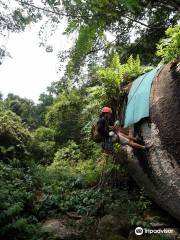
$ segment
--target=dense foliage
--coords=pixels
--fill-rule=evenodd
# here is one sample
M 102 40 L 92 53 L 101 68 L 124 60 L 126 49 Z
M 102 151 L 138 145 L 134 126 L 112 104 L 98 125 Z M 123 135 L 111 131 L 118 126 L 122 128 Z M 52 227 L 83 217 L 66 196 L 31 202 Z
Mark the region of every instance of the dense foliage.
M 31 100 L 24 98 L 20 98 L 19 96 L 12 94 L 8 94 L 8 95 L 5 100 L 4 103 L 5 108 L 10 110 L 20 116 L 22 120 L 26 125 L 27 127 L 32 129 L 36 127 L 37 127 L 37 117 L 35 104 Z
M 51 163 L 54 154 L 56 149 L 55 135 L 56 135 L 55 131 L 52 129 L 44 127 L 38 127 L 32 134 L 32 153 L 35 160 L 40 163 L 45 164 Z
M 21 119 L 17 115 L 10 111 L 1 111 L 0 114 L 0 154 L 1 158 L 4 162 L 8 162 L 12 160 L 12 161 L 17 159 L 20 160 L 26 160 L 29 154 L 29 150 L 30 142 L 31 140 L 29 131 L 23 126 Z
M 86 59 L 90 65 L 92 61 L 96 61 L 99 52 L 103 52 L 105 56 L 114 48 L 125 61 L 130 54 L 139 54 L 144 64 L 145 63 L 157 63 L 158 58 L 155 58 L 156 44 L 160 38 L 164 37 L 164 30 L 167 28 L 176 24 L 178 17 L 178 3 L 175 1 L 168 6 L 166 2 L 154 1 L 135 1 L 137 0 L 129 1 L 99 1 L 95 0 L 91 1 L 68 1 L 64 0 L 62 2 L 68 17 L 68 26 L 65 33 L 70 34 L 78 30 L 78 37 L 70 54 L 70 61 L 67 70 L 71 72 L 72 71 L 76 73 Z M 107 40 L 107 32 L 112 33 L 115 39 L 111 42 Z M 137 33 L 136 39 L 133 43 L 132 40 L 131 30 Z
M 16 32 L 24 30 L 30 23 L 39 21 L 43 19 L 44 23 L 41 28 L 39 34 L 42 46 L 48 49 L 48 39 L 58 27 L 58 25 L 64 16 L 68 22 L 65 34 L 68 36 L 73 34 L 77 36 L 74 45 L 70 51 L 61 52 L 59 55 L 61 61 L 63 61 L 69 56 L 69 62 L 67 68 L 67 72 L 70 78 L 79 79 L 78 73 L 84 63 L 88 63 L 90 65 L 100 59 L 100 55 L 107 57 L 112 50 L 117 51 L 125 63 L 130 54 L 137 55 L 138 53 L 144 65 L 151 63 L 155 64 L 160 60 L 155 55 L 157 42 L 165 36 L 165 31 L 168 27 L 172 27 L 176 25 L 178 21 L 179 4 L 177 0 L 169 2 L 165 0 L 163 1 L 154 1 L 150 0 L 146 1 L 130 0 L 126 1 L 108 0 L 99 1 L 95 0 L 89 0 L 85 1 L 81 0 L 44 1 L 40 0 L 38 1 L 28 0 L 22 1 L 14 0 L 14 7 L 10 7 L 10 3 L 0 0 L 0 7 L 2 14 L 2 23 L 0 27 L 0 31 L 6 32 L 14 31 Z M 108 35 L 113 35 L 112 41 L 108 39 Z M 47 30 L 47 25 L 51 28 Z
M 161 57 L 163 62 L 166 63 L 170 61 L 174 60 L 180 57 L 180 26 L 176 26 L 173 28 L 169 28 L 166 30 L 166 34 L 167 38 L 161 40 L 159 44 L 157 46 L 157 55 Z
M 28 169 L 26 170 L 22 168 L 15 168 L 11 165 L 0 163 L 0 177 L 1 175 L 0 184 L 0 229 L 1 227 L 0 236 L 3 239 L 34 239 L 36 238 L 31 238 L 33 233 L 38 237 L 38 231 L 40 231 L 37 224 L 38 221 L 35 215 L 35 192 L 34 194 L 35 183 L 33 179 L 32 174 Z

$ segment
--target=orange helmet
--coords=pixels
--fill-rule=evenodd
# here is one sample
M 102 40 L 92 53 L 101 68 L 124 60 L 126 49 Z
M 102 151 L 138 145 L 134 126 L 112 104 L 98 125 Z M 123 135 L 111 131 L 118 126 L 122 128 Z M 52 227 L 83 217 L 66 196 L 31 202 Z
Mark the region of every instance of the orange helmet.
M 103 107 L 101 111 L 103 113 L 111 113 L 112 115 L 112 109 L 108 107 Z

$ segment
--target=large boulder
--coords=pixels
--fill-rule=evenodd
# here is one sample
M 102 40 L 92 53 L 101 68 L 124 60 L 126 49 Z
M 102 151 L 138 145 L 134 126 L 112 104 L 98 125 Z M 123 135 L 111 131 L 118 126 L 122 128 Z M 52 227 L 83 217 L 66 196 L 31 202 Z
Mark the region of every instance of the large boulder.
M 123 236 L 122 237 L 122 232 L 124 232 L 124 230 L 127 226 L 129 224 L 127 220 L 127 217 L 111 215 L 109 214 L 101 218 L 98 225 L 97 232 L 98 239 L 107 240 L 123 240 L 127 239 Z
M 43 231 L 53 233 L 58 239 L 65 240 L 76 240 L 81 239 L 80 234 L 76 229 L 68 225 L 66 220 L 61 219 L 48 219 L 50 220 L 46 220 L 43 224 L 43 228 L 42 226 Z
M 153 145 L 149 150 L 145 151 L 140 150 L 136 151 L 129 147 L 122 147 L 119 154 L 121 162 L 123 161 L 127 166 L 132 176 L 140 187 L 144 188 L 148 195 L 162 208 L 175 218 L 180 221 L 180 166 L 179 168 L 180 160 L 180 71 L 176 65 L 168 64 L 163 67 L 161 71 L 154 81 L 152 86 L 150 102 L 150 118 L 141 120 L 139 123 L 131 127 L 131 134 L 139 134 L 145 143 Z

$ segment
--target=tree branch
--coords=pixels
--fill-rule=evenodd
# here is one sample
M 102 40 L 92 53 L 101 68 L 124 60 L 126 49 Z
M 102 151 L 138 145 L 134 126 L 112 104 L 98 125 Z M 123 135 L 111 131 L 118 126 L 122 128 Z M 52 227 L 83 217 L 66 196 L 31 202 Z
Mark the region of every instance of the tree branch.
M 91 17 L 89 16 L 78 15 L 70 14 L 60 13 L 60 12 L 49 10 L 42 7 L 36 6 L 32 4 L 19 0 L 15 0 L 15 1 L 28 6 L 35 8 L 39 10 L 47 12 L 61 16 L 70 17 L 80 17 L 78 18 L 83 17 Z
M 171 2 L 171 6 L 169 3 L 169 1 L 165 1 L 165 5 L 164 2 L 163 4 L 161 0 L 157 0 L 157 1 L 161 7 L 162 5 L 163 7 L 172 11 L 176 11 L 174 12 L 178 11 L 176 12 L 180 11 L 180 6 L 178 5 L 179 4 L 174 1 Z
M 83 18 L 83 17 L 91 19 L 93 17 L 89 15 L 90 16 L 86 15 L 80 15 L 68 14 L 62 13 L 50 10 L 37 6 L 34 5 L 20 0 L 14 0 L 22 4 L 24 4 L 31 7 L 35 8 L 39 10 L 47 12 L 58 15 L 59 16 L 72 17 L 79 18 Z M 150 26 L 138 20 L 132 18 L 128 16 L 121 16 L 125 18 L 126 18 L 131 21 L 134 22 L 135 22 L 141 25 L 151 29 L 158 29 L 162 27 L 156 27 Z M 104 14 L 99 14 L 99 16 L 102 15 L 104 16 Z
M 162 29 L 162 27 L 160 27 L 150 26 L 138 20 L 132 18 L 128 16 L 121 16 L 128 19 L 133 22 L 135 22 L 141 25 L 147 27 L 145 28 L 154 29 Z
M 124 17 L 128 19 L 129 19 L 129 20 L 137 23 L 142 25 L 143 26 L 144 26 L 151 29 L 155 27 L 148 26 L 147 24 L 146 24 L 135 19 L 133 19 L 127 16 Z
M 88 54 L 85 55 L 91 55 L 89 54 L 95 53 L 99 51 L 104 50 L 110 48 L 113 43 L 116 42 L 116 39 L 112 40 L 114 41 L 109 42 L 107 46 L 100 47 L 95 49 L 93 49 L 86 53 Z

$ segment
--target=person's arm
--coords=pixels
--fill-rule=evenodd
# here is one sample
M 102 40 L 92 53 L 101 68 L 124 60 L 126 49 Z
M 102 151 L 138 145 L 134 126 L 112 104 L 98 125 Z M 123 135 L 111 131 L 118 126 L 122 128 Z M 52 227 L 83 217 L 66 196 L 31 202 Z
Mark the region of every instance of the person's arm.
M 129 140 L 136 141 L 137 141 L 137 139 L 128 135 L 121 132 L 120 133 L 121 135 L 129 139 Z
M 123 134 L 128 135 L 128 130 L 119 126 L 114 125 L 113 128 L 114 131 L 116 132 L 120 131 L 119 132 Z

